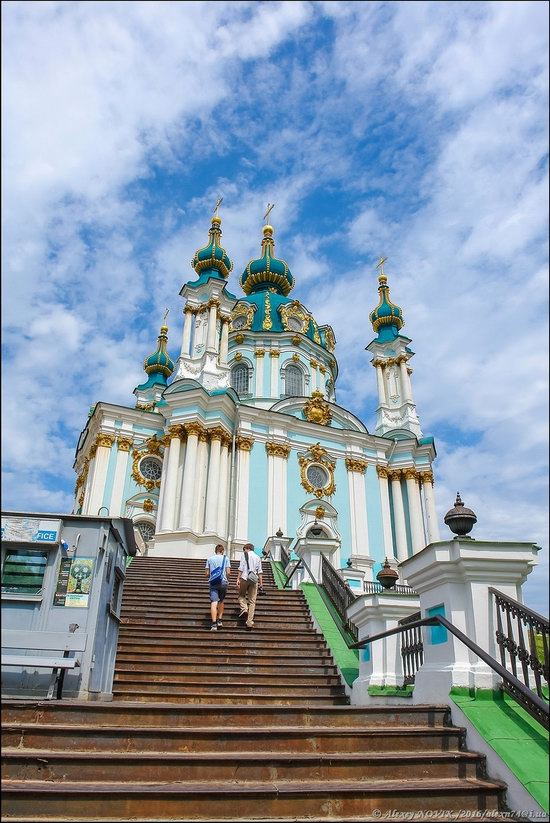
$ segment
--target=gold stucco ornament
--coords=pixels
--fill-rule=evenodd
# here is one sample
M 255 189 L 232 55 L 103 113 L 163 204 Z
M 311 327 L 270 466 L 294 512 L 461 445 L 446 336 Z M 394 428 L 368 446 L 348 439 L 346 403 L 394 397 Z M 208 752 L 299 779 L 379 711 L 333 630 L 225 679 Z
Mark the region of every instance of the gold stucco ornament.
M 328 457 L 327 451 L 318 442 L 308 450 L 305 454 L 299 455 L 299 460 L 301 480 L 302 487 L 310 494 L 312 494 L 319 498 L 333 495 L 336 490 L 334 475 L 336 463 Z
M 308 401 L 304 404 L 303 415 L 308 422 L 316 423 L 325 426 L 330 424 L 332 417 L 329 404 L 325 401 L 322 392 L 315 390 Z

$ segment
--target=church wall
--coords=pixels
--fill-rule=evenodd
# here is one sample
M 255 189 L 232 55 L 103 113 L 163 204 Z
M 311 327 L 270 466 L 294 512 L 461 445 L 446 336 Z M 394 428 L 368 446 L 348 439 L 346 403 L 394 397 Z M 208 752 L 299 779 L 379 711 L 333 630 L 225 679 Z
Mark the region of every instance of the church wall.
M 250 453 L 250 487 L 248 514 L 248 540 L 253 543 L 255 547 L 263 547 L 268 536 L 267 531 L 267 506 L 268 484 L 268 456 L 263 443 L 256 443 Z
M 298 462 L 295 457 L 295 452 L 292 452 L 288 460 L 287 473 L 287 536 L 294 537 L 301 521 L 300 507 L 305 503 L 308 497 L 300 482 L 300 468 Z
M 349 499 L 348 472 L 346 468 L 344 460 L 340 459 L 336 461 L 335 477 L 336 489 L 335 495 L 329 499 L 338 512 L 337 526 L 341 536 L 341 542 L 340 559 L 341 565 L 343 568 L 351 554 L 352 539 L 351 530 L 351 515 Z
M 377 475 L 375 466 L 367 466 L 365 477 L 366 495 L 368 511 L 368 527 L 370 556 L 378 563 L 383 564 L 385 554 L 384 549 L 384 535 L 382 513 L 382 507 L 380 489 L 380 483 Z
M 104 492 L 102 502 L 102 507 L 106 507 L 111 514 L 112 496 L 117 454 L 117 449 L 115 445 L 113 445 L 110 450 L 109 460 L 107 468 L 107 472 L 105 481 Z

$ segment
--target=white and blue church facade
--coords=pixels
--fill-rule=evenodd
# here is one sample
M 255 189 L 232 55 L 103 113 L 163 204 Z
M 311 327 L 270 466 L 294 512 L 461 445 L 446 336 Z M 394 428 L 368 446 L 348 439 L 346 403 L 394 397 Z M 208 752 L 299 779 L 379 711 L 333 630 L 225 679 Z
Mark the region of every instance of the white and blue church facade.
M 221 244 L 221 218 L 214 214 L 207 245 L 195 253 L 192 263 L 196 276 L 182 287 L 184 324 L 181 350 L 175 362 L 167 352 L 168 328 L 162 325 L 156 350 L 144 363 L 147 379 L 134 390 L 136 401 L 132 408 L 97 402 L 79 439 L 76 454 L 75 513 L 131 517 L 147 546 L 149 556 L 206 557 L 220 541 L 235 555 L 246 541 L 261 549 L 272 536 L 282 533 L 297 551 L 312 541 L 323 541 L 337 569 L 350 561 L 370 579 L 387 557 L 400 563 L 439 538 L 433 487 L 434 440 L 422 434 L 413 397 L 410 339 L 402 334 L 403 310 L 391 302 L 387 277 L 380 268 L 378 305 L 369 315 L 376 337 L 367 347 L 376 376 L 378 402 L 375 433 L 336 401 L 337 367 L 335 334 L 329 325 L 319 325 L 305 306 L 290 295 L 295 283 L 287 263 L 275 256 L 273 227 L 264 225 L 260 257 L 248 263 L 240 278 L 242 298 L 228 292 L 227 280 L 233 265 Z

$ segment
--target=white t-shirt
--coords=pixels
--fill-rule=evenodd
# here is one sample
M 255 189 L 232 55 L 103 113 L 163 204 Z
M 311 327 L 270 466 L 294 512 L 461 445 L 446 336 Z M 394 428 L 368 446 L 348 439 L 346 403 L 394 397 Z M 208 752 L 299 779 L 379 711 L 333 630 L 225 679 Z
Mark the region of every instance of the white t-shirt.
M 239 570 L 242 580 L 247 580 L 249 571 L 255 571 L 258 575 L 262 574 L 262 564 L 260 558 L 252 551 L 244 552 L 239 566 Z M 248 568 L 245 558 L 246 554 L 248 558 Z

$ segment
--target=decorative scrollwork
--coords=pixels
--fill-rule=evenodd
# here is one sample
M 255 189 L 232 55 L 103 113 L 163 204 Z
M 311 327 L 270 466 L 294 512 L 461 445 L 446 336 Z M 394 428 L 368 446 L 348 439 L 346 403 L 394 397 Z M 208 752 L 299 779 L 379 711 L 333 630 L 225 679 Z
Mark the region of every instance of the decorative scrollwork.
M 334 476 L 335 462 L 329 458 L 325 449 L 317 443 L 308 450 L 305 455 L 299 455 L 299 461 L 301 476 L 301 483 L 304 489 L 310 494 L 312 494 L 319 498 L 333 495 L 336 490 L 336 486 Z M 313 473 L 308 470 L 315 466 L 319 466 L 323 470 L 323 474 L 326 478 L 324 485 L 318 485 L 312 482 L 311 478 Z
M 312 394 L 310 399 L 304 404 L 303 413 L 304 417 L 307 421 L 323 425 L 329 425 L 332 419 L 332 415 L 329 404 L 325 400 L 322 392 L 315 390 Z

